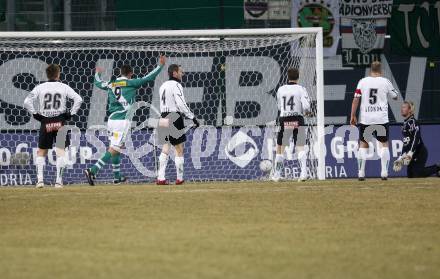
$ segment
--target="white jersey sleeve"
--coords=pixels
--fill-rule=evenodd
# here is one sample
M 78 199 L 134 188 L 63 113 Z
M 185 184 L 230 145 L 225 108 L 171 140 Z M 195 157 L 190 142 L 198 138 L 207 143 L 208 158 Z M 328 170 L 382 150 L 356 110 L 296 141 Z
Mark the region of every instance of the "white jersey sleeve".
M 385 78 L 384 78 L 386 82 L 388 91 L 388 94 L 391 98 L 396 99 L 398 96 L 398 92 L 394 87 L 391 82 L 391 81 Z
M 34 103 L 37 99 L 39 95 L 39 93 L 38 86 L 36 86 L 29 94 L 25 99 L 24 101 L 24 105 L 25 109 L 29 111 L 32 115 L 37 113 L 37 112 L 34 106 Z
M 174 96 L 176 104 L 177 107 L 179 112 L 183 113 L 186 117 L 190 119 L 194 119 L 194 115 L 190 110 L 185 100 L 183 93 L 183 87 L 180 85 L 182 84 L 177 83 L 177 88 L 178 89 L 174 90 Z
M 304 113 L 306 112 L 310 112 L 310 101 L 309 96 L 307 91 L 303 86 L 303 89 L 301 99 L 302 109 Z
M 360 98 L 362 95 L 362 80 L 364 79 L 362 79 L 358 82 L 354 95 L 355 98 Z
M 281 90 L 279 90 L 283 87 L 279 87 L 281 88 L 278 88 L 276 96 L 277 100 L 277 108 L 279 113 L 281 114 L 282 105 L 281 100 Z

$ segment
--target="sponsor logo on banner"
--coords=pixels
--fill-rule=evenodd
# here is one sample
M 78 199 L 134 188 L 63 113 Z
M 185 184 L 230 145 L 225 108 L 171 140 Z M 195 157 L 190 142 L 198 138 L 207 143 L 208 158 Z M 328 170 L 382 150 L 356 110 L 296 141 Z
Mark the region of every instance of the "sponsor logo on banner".
M 290 0 L 275 0 L 271 1 L 265 0 L 244 0 L 244 14 L 245 20 L 290 20 Z
M 249 136 L 242 131 L 238 131 L 230 140 L 225 147 L 225 152 L 228 158 L 235 164 L 241 168 L 245 167 L 257 156 L 258 152 L 258 148 L 254 140 Z M 236 154 L 235 150 L 238 146 L 243 145 L 247 145 L 245 144 L 250 144 L 251 146 L 246 152 L 240 155 Z
M 363 1 L 355 0 L 340 0 L 340 13 L 341 17 L 360 18 L 365 18 L 369 19 L 374 18 L 386 18 L 391 17 L 391 13 L 393 4 L 393 0 L 361 0 Z
M 319 1 L 313 0 L 309 1 L 301 0 L 292 0 L 292 27 L 323 27 L 323 36 L 324 56 L 335 56 L 337 49 L 340 36 L 339 29 L 339 9 L 338 0 L 331 0 Z
M 342 51 L 343 66 L 360 67 L 367 67 L 374 61 L 380 61 L 381 57 L 380 55 L 384 46 L 386 32 L 387 18 L 391 16 L 392 6 L 392 1 L 382 1 L 366 0 L 361 2 L 352 0 L 343 0 L 340 4 L 341 23 Z
M 204 126 L 187 132 L 188 140 L 185 145 L 185 179 L 190 180 L 253 180 L 262 178 L 266 175 L 258 168 L 261 161 L 273 158 L 268 152 L 275 152 L 273 127 L 232 128 L 228 127 L 217 128 Z M 38 133 L 17 132 L 13 134 L 16 141 L 11 141 L 11 134 L 0 134 L 0 170 L 0 185 L 33 185 L 36 181 L 35 160 L 37 153 Z M 356 129 L 352 130 L 349 126 L 333 127 L 325 136 L 326 164 L 326 178 L 334 178 L 357 177 L 357 165 L 358 135 Z M 129 135 L 120 170 L 133 182 L 153 181 L 155 174 L 155 162 L 153 154 L 155 150 L 152 145 L 146 143 L 152 136 L 151 131 L 141 130 Z M 86 183 L 82 173 L 83 169 L 89 167 L 105 152 L 108 141 L 105 136 L 93 137 L 94 133 L 81 132 L 79 141 L 69 148 L 67 167 L 64 174 L 64 183 Z M 423 125 L 422 130 L 422 138 L 429 151 L 428 165 L 439 161 L 440 147 L 436 142 L 440 125 Z M 367 157 L 367 177 L 380 177 L 380 159 L 377 153 L 377 148 L 381 144 L 374 140 L 370 145 Z M 288 147 L 285 152 L 284 176 L 289 179 L 295 178 L 299 175 L 298 164 L 293 148 Z M 390 141 L 391 161 L 395 160 L 400 154 L 403 146 L 400 126 L 390 126 Z M 55 176 L 56 155 L 55 149 L 49 150 L 44 176 L 46 183 L 53 183 Z M 111 181 L 113 176 L 111 168 L 103 168 L 99 174 L 99 179 L 105 181 Z M 405 168 L 397 173 L 392 171 L 390 166 L 390 176 L 406 176 Z M 175 175 L 174 164 L 170 164 L 167 175 Z M 310 161 L 314 160 L 313 153 L 309 155 Z M 266 148 L 269 143 L 272 148 Z

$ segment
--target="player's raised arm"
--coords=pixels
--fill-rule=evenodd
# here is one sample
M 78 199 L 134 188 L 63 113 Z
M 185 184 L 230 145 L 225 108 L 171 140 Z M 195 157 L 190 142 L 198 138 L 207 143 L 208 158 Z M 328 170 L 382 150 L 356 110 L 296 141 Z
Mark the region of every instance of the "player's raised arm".
M 98 67 L 97 67 L 95 72 L 94 81 L 94 85 L 103 90 L 107 89 L 108 83 L 107 81 L 103 81 L 101 77 L 101 73 L 103 70 L 102 68 Z
M 159 65 L 151 72 L 147 75 L 141 78 L 129 80 L 128 83 L 129 86 L 135 87 L 137 88 L 143 86 L 149 82 L 149 81 L 153 81 L 161 71 L 162 70 L 164 65 L 165 65 L 166 60 L 165 56 L 161 55 L 159 59 Z

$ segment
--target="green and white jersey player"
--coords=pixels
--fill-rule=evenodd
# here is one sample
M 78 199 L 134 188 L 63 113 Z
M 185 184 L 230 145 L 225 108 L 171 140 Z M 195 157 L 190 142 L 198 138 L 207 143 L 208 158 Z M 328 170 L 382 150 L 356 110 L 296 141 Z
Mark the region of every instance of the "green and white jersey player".
M 120 169 L 120 148 L 124 147 L 124 142 L 131 125 L 131 120 L 126 118 L 131 107 L 136 100 L 137 90 L 149 82 L 154 80 L 161 71 L 164 65 L 166 60 L 164 56 L 160 56 L 159 61 L 159 65 L 150 73 L 144 77 L 135 79 L 131 79 L 133 71 L 130 65 L 123 65 L 121 68 L 121 76 L 113 81 L 103 81 L 101 78 L 102 69 L 98 68 L 96 70 L 94 84 L 99 88 L 106 91 L 108 95 L 108 112 L 110 113 L 107 124 L 110 144 L 108 150 L 90 169 L 83 170 L 90 185 L 94 186 L 94 180 L 99 170 L 106 164 L 111 161 L 112 163 L 114 178 L 114 184 L 118 184 L 126 180 L 121 174 Z

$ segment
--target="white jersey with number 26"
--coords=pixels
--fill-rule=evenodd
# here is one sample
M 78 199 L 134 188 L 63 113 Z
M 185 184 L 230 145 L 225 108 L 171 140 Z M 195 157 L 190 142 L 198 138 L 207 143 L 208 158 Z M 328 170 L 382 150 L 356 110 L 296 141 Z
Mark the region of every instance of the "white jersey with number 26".
M 280 117 L 295 116 L 302 116 L 305 112 L 310 110 L 310 101 L 307 92 L 305 88 L 297 84 L 293 83 L 289 83 L 280 87 L 277 92 L 277 99 L 278 109 L 280 113 Z
M 76 114 L 81 106 L 82 100 L 81 96 L 76 93 L 72 88 L 67 85 L 57 81 L 49 81 L 36 86 L 29 94 L 24 101 L 24 105 L 27 110 L 32 114 L 38 113 L 46 117 L 54 117 L 66 112 L 66 105 L 67 99 L 72 99 L 74 102 L 70 111 L 72 115 Z M 35 108 L 33 103 L 36 99 L 38 103 L 38 109 Z
M 388 112 L 388 95 L 393 98 L 397 98 L 398 94 L 389 80 L 383 77 L 365 77 L 359 81 L 355 93 L 355 97 L 361 98 L 360 112 L 359 119 L 359 123 L 366 125 L 381 124 L 389 123 Z

